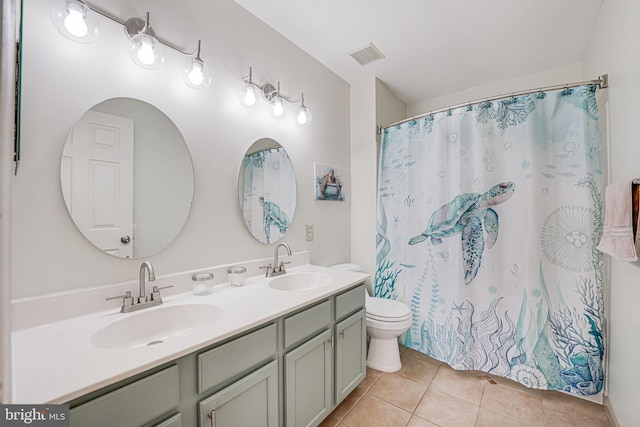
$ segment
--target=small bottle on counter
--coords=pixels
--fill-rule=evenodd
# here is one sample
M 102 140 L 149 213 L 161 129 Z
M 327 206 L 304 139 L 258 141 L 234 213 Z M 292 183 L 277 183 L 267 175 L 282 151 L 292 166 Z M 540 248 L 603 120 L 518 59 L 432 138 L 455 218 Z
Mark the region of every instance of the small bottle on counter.
M 228 275 L 228 279 L 229 283 L 233 286 L 242 286 L 245 284 L 246 268 L 244 267 L 230 267 L 227 271 Z
M 192 275 L 192 291 L 194 295 L 202 296 L 208 294 L 212 291 L 213 287 L 213 280 L 214 276 L 213 273 L 197 273 Z

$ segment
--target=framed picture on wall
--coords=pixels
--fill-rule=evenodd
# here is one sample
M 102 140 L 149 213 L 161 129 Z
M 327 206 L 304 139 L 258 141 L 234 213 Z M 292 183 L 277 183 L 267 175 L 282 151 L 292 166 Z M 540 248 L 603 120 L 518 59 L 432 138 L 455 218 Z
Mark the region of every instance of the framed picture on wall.
M 315 200 L 326 200 L 343 201 L 345 200 L 344 187 L 344 180 L 343 175 L 340 169 L 335 167 L 316 163 L 314 163 L 314 188 Z

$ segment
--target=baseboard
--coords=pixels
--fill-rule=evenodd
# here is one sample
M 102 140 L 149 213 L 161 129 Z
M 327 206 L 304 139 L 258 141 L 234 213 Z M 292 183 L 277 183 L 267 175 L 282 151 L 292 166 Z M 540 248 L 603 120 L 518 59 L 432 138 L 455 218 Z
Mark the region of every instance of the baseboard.
M 608 396 L 604 396 L 604 400 L 603 402 L 606 412 L 607 415 L 613 427 L 621 427 L 621 425 L 618 421 L 612 408 L 610 400 L 609 401 Z

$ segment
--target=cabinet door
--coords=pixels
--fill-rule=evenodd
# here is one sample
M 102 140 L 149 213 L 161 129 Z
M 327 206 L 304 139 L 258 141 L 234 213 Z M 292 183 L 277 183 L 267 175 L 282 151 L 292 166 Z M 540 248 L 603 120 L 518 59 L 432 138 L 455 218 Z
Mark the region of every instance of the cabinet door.
M 241 379 L 217 393 L 199 403 L 199 426 L 204 427 L 277 427 L 279 422 L 278 407 L 278 374 L 277 361 L 273 361 L 264 367 Z
M 336 405 L 338 405 L 347 395 L 353 391 L 356 387 L 366 376 L 366 321 L 365 310 L 363 309 L 335 325 L 336 330 L 335 334 L 336 338 Z
M 330 413 L 332 406 L 331 399 L 332 395 L 333 349 L 333 336 L 329 329 L 291 351 L 284 356 L 285 384 L 284 396 L 285 402 L 285 426 L 290 427 L 316 426 Z

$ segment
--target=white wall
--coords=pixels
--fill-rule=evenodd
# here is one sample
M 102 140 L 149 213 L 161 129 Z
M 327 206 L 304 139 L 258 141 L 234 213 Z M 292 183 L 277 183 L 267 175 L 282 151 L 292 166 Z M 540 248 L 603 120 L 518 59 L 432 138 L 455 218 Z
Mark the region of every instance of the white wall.
M 367 78 L 351 85 L 351 154 L 352 162 L 351 167 L 353 187 L 353 192 L 351 238 L 351 262 L 358 264 L 368 273 L 374 275 L 376 270 L 377 179 L 378 147 L 379 138 L 376 133 L 377 125 L 385 125 L 403 119 L 406 115 L 406 106 L 381 80 L 374 78 Z
M 411 117 L 426 113 L 443 108 L 482 99 L 488 97 L 497 96 L 514 92 L 542 87 L 574 82 L 582 80 L 581 63 L 575 62 L 570 64 L 539 72 L 524 75 L 509 79 L 496 82 L 441 96 L 430 98 L 412 103 L 407 106 L 407 116 Z M 595 75 L 587 79 L 594 79 L 599 76 Z
M 351 261 L 361 266 L 365 272 L 373 275 L 376 268 L 375 258 L 376 248 L 376 124 L 376 101 L 375 96 L 376 78 L 367 78 L 351 85 L 351 176 L 353 192 L 352 199 L 351 230 Z
M 183 64 L 188 58 L 167 48 L 164 68 L 155 72 L 134 66 L 126 52 L 126 42 L 121 25 L 100 18 L 101 32 L 95 43 L 88 45 L 75 43 L 59 35 L 50 21 L 49 10 L 54 0 L 24 1 L 22 124 L 23 163 L 19 175 L 13 179 L 12 233 L 13 271 L 12 286 L 13 298 L 24 297 L 136 279 L 141 260 L 119 259 L 96 250 L 76 229 L 65 208 L 60 189 L 60 158 L 65 139 L 71 127 L 85 111 L 103 100 L 115 97 L 137 98 L 154 105 L 172 119 L 187 141 L 194 162 L 195 186 L 193 206 L 182 232 L 168 248 L 150 258 L 158 275 L 271 256 L 274 248 L 258 243 L 244 227 L 237 203 L 237 180 L 240 163 L 247 148 L 257 139 L 269 137 L 281 143 L 289 153 L 297 175 L 297 210 L 291 229 L 284 239 L 294 251 L 309 250 L 312 262 L 323 265 L 342 262 L 350 257 L 350 202 L 317 202 L 313 200 L 313 162 L 319 162 L 350 171 L 349 86 L 333 73 L 231 0 L 163 2 L 163 10 L 154 10 L 158 2 L 147 2 L 156 33 L 165 39 L 194 48 L 198 39 L 202 39 L 202 57 L 211 68 L 213 82 L 207 90 L 199 91 L 186 87 L 181 76 Z M 238 93 L 251 65 L 256 83 L 281 82 L 282 95 L 298 98 L 303 91 L 306 105 L 312 110 L 314 122 L 308 127 L 295 127 L 293 111 L 283 122 L 272 119 L 264 108 L 253 110 L 240 106 Z M 125 11 L 141 5 L 122 0 L 111 0 L 101 5 L 115 11 Z M 307 243 L 304 238 L 304 224 L 315 224 L 315 241 Z M 351 186 L 347 180 L 347 199 L 351 197 Z
M 640 15 L 640 3 L 636 0 L 606 0 L 603 4 L 591 41 L 591 47 L 583 62 L 584 77 L 607 73 L 610 79 L 608 92 L 609 106 L 609 125 L 611 180 L 615 182 L 640 177 L 640 143 L 638 128 L 640 89 L 640 27 L 637 22 Z M 640 382 L 640 371 L 636 367 L 640 348 L 640 262 L 630 263 L 612 260 L 610 266 L 610 284 L 608 397 L 610 403 L 621 426 L 640 426 L 640 410 L 637 386 Z

